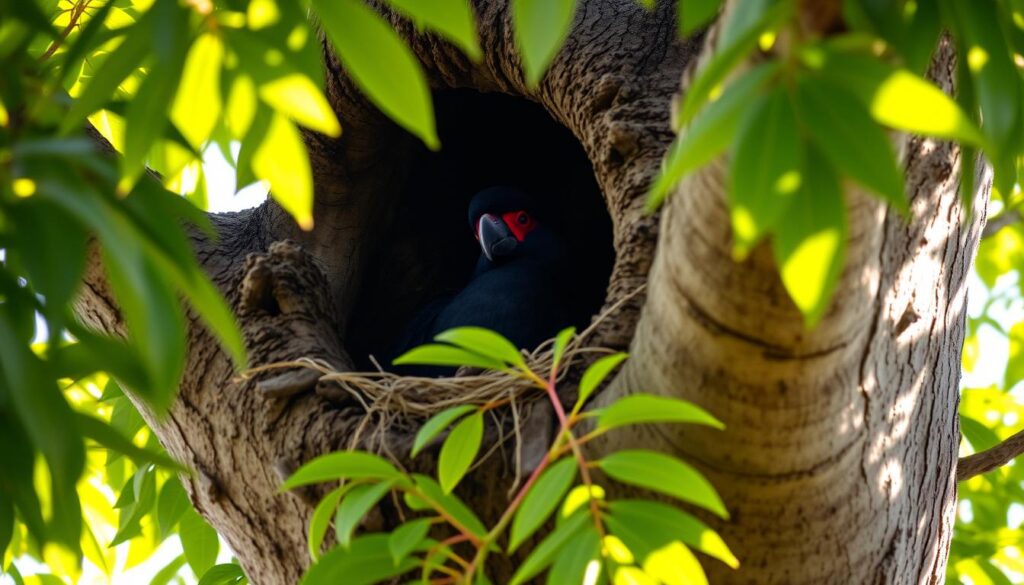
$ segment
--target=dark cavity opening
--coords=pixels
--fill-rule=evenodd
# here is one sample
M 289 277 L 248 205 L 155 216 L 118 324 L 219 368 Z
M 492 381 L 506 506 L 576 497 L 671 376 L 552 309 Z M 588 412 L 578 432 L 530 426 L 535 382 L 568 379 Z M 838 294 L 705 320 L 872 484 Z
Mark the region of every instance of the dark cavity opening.
M 585 327 L 602 306 L 615 258 L 611 222 L 590 162 L 578 140 L 536 103 L 502 94 L 485 94 L 471 90 L 452 90 L 435 94 L 435 107 L 442 150 L 434 153 L 422 146 L 415 157 L 409 177 L 379 240 L 382 244 L 372 253 L 348 331 L 350 355 L 361 368 L 369 367 L 368 355 L 386 356 L 397 338 L 422 307 L 440 296 L 461 290 L 471 278 L 480 250 L 467 221 L 468 204 L 473 195 L 489 186 L 510 185 L 544 198 L 553 213 L 553 222 L 570 246 L 574 265 L 580 269 L 573 296 L 573 323 L 579 328 Z

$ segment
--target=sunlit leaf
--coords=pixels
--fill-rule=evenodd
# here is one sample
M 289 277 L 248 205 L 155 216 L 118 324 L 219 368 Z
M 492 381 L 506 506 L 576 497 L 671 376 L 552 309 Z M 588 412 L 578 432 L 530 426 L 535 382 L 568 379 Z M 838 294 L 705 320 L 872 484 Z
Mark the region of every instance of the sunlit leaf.
M 297 123 L 332 137 L 340 136 L 342 129 L 334 113 L 322 92 L 309 78 L 298 73 L 293 73 L 261 84 L 258 90 L 259 96 L 267 103 L 280 112 L 286 114 Z
M 170 113 L 171 119 L 191 145 L 199 150 L 209 138 L 220 117 L 222 105 L 222 97 L 220 91 L 220 74 L 225 52 L 223 41 L 219 36 L 211 33 L 205 33 L 196 40 L 189 51 L 173 105 Z
M 270 120 L 265 136 L 252 154 L 252 169 L 256 177 L 267 181 L 270 185 L 271 195 L 296 221 L 305 231 L 313 228 L 313 193 L 312 172 L 304 143 L 297 129 L 292 122 L 280 114 L 275 113 Z
M 101 108 L 114 95 L 117 88 L 125 78 L 141 65 L 147 54 L 152 32 L 152 19 L 144 18 L 134 25 L 127 33 L 122 43 L 106 60 L 71 106 L 61 125 L 61 132 L 65 134 L 82 127 L 87 117 Z

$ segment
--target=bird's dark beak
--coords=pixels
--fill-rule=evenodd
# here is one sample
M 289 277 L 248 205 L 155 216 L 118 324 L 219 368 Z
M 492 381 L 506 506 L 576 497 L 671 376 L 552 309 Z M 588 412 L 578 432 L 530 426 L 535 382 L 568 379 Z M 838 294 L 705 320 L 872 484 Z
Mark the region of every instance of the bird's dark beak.
M 515 249 L 518 243 L 512 232 L 500 217 L 490 214 L 485 214 L 480 217 L 477 226 L 477 238 L 484 254 L 492 262 L 495 258 L 508 255 Z

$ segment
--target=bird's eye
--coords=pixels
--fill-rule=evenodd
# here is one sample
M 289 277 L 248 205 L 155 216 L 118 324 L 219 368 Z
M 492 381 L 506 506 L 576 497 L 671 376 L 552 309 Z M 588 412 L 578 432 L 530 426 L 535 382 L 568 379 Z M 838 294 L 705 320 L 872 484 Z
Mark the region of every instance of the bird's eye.
M 521 212 L 517 214 L 516 220 L 518 224 L 524 226 L 529 223 L 529 216 L 525 212 Z

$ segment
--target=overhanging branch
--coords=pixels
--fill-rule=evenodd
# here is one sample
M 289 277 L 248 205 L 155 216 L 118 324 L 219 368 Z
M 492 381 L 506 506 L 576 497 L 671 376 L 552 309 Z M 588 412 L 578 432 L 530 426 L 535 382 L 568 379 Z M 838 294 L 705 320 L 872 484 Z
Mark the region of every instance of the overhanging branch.
M 1002 466 L 1006 464 L 1024 452 L 1024 429 L 996 445 L 986 450 L 959 459 L 957 464 L 956 477 L 957 481 L 964 481 Z

